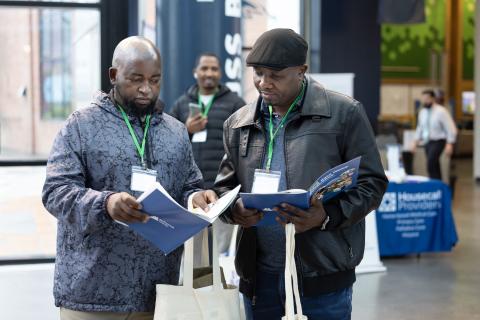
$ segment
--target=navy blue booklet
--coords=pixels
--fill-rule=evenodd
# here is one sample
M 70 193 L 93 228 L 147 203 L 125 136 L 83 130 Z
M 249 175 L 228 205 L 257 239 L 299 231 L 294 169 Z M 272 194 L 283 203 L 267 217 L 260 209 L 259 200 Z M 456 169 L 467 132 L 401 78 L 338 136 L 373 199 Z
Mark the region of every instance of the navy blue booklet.
M 292 189 L 274 193 L 255 194 L 249 193 L 239 193 L 245 208 L 258 209 L 265 213 L 263 219 L 257 223 L 257 226 L 263 226 L 275 224 L 276 211 L 271 210 L 282 203 L 288 203 L 299 208 L 308 209 L 313 198 L 321 199 L 324 203 L 337 195 L 341 192 L 348 190 L 356 185 L 361 157 L 358 157 L 330 169 L 323 174 L 312 184 L 308 190 L 298 189 Z
M 145 223 L 120 223 L 127 226 L 144 238 L 148 240 L 161 250 L 164 254 L 168 254 L 180 246 L 186 241 L 216 220 L 220 214 L 224 212 L 236 198 L 240 189 L 240 185 L 216 201 L 210 208 L 208 212 L 198 209 L 189 211 L 176 202 L 159 183 L 155 183 L 137 199 L 142 205 L 142 211 L 150 216 L 149 220 Z

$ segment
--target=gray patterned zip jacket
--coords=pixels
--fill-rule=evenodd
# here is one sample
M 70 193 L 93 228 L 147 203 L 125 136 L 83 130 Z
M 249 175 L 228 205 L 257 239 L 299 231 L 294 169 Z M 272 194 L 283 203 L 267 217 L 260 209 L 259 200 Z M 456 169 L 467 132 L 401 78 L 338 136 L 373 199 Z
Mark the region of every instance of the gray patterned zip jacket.
M 151 244 L 126 227 L 114 222 L 106 212 L 105 201 L 112 192 L 127 192 L 137 197 L 141 193 L 130 191 L 131 166 L 140 165 L 140 159 L 126 125 L 120 113 L 113 103 L 109 95 L 101 92 L 88 107 L 74 112 L 56 137 L 47 165 L 47 176 L 43 190 L 43 202 L 47 210 L 58 219 L 57 234 L 57 250 L 54 287 L 55 306 L 82 311 L 108 311 L 113 312 L 154 311 L 156 283 L 174 284 L 178 282 L 181 248 L 165 256 Z M 187 132 L 183 124 L 156 108 L 151 120 L 146 151 L 150 168 L 157 170 L 157 179 L 179 203 L 186 204 L 187 197 L 202 186 L 201 174 L 194 161 Z M 142 127 L 137 117 L 128 116 L 138 137 L 143 136 Z

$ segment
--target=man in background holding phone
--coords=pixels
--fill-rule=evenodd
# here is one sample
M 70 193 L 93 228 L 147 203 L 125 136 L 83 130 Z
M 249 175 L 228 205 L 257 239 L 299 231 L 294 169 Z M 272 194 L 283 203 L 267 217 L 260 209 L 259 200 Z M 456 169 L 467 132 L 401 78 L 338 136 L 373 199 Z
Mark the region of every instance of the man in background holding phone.
M 223 139 L 223 124 L 228 117 L 245 105 L 244 100 L 220 82 L 222 74 L 219 57 L 212 53 L 205 52 L 200 54 L 197 58 L 193 72 L 196 83 L 187 90 L 175 103 L 171 111 L 171 115 L 186 125 L 192 143 L 192 147 L 195 160 L 203 176 L 206 189 L 213 187 L 220 163 L 224 154 Z M 220 253 L 226 251 L 229 243 L 232 227 L 228 225 L 222 225 L 218 236 Z

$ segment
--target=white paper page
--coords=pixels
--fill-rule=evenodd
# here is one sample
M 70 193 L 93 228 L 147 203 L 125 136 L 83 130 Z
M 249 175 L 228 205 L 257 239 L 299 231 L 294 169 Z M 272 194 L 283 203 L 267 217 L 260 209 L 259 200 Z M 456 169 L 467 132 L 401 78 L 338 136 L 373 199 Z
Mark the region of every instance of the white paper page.
M 290 190 L 285 190 L 277 193 L 283 194 L 281 193 L 286 194 L 299 194 L 307 192 L 306 190 L 300 189 L 288 189 Z
M 210 222 L 213 222 L 227 207 L 231 205 L 236 198 L 241 186 L 237 186 L 237 187 L 218 199 L 208 212 L 203 212 L 203 210 L 195 210 L 196 214 Z
M 241 185 L 240 185 L 235 188 L 216 201 L 214 205 L 210 209 L 206 214 L 201 208 L 196 208 L 190 212 L 212 223 L 235 199 L 240 189 Z M 173 202 L 178 206 L 186 210 L 186 209 L 175 201 L 164 188 L 160 183 L 157 182 L 149 186 L 149 188 L 137 199 L 138 203 L 142 201 L 155 190 L 159 190 L 169 198 Z

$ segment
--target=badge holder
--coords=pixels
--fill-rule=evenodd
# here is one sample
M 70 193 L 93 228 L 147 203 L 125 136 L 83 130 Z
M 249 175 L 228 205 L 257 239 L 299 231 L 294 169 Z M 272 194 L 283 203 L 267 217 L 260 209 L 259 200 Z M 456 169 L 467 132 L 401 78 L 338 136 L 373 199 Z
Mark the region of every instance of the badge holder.
M 274 193 L 278 192 L 280 181 L 281 175 L 281 171 L 273 171 L 260 169 L 256 169 L 255 171 L 252 189 L 251 193 L 263 194 L 268 193 Z
M 147 190 L 152 184 L 156 182 L 157 175 L 157 171 L 151 169 L 145 168 L 138 166 L 132 166 L 132 170 L 131 181 L 130 189 L 133 191 L 138 191 L 143 192 Z
M 203 143 L 207 141 L 207 129 L 203 130 L 194 134 L 192 138 L 192 143 Z

